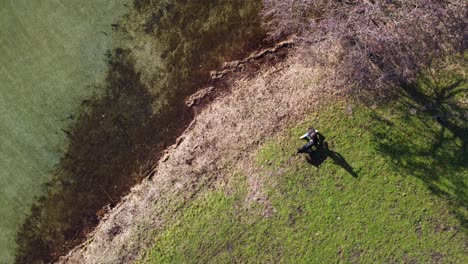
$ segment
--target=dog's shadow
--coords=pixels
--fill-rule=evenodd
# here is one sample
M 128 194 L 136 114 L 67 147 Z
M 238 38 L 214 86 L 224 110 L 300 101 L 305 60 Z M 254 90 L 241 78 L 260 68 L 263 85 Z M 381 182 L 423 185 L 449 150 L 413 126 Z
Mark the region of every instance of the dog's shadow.
M 319 134 L 319 141 L 317 145 L 307 151 L 306 159 L 308 163 L 318 168 L 323 164 L 328 157 L 332 159 L 334 163 L 340 166 L 344 169 L 354 177 L 357 179 L 358 175 L 352 167 L 340 153 L 334 151 L 329 149 L 328 144 L 323 136 Z

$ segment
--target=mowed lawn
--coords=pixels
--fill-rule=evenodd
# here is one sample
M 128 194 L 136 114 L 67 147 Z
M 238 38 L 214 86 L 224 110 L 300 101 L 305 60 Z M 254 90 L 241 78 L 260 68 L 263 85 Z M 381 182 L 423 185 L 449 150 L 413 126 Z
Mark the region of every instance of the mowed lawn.
M 261 203 L 249 199 L 248 175 L 243 174 L 241 167 L 234 171 L 227 186 L 203 193 L 182 210 L 178 219 L 162 231 L 154 234 L 154 244 L 146 250 L 140 259 L 141 263 L 441 263 L 468 263 L 467 208 L 468 163 L 467 102 L 466 82 L 459 75 L 436 81 L 422 78 L 417 84 L 403 87 L 399 98 L 378 106 L 352 101 L 336 102 L 305 118 L 302 123 L 293 125 L 258 149 L 254 162 L 264 183 L 263 192 L 268 199 Z M 322 157 L 328 157 L 318 168 L 308 163 L 304 155 L 295 155 L 295 150 L 303 144 L 298 138 L 310 124 L 324 135 L 329 149 L 321 150 Z

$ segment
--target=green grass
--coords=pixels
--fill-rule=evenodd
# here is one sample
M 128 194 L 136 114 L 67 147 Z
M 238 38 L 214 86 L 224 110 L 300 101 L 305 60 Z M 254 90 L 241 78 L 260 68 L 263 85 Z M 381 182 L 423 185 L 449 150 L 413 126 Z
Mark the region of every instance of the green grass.
M 435 115 L 466 111 L 466 105 L 459 104 L 465 97 L 463 82 L 451 87 L 442 83 L 436 84 L 422 80 L 416 85 L 405 87 L 399 100 L 374 109 L 355 102 L 338 102 L 307 118 L 301 123 L 287 129 L 279 136 L 263 145 L 258 151 L 255 163 L 261 168 L 267 187 L 266 192 L 274 209 L 271 215 L 264 216 L 264 207 L 255 203 L 246 203 L 246 175 L 235 174 L 237 193 L 227 195 L 221 190 L 202 194 L 185 209 L 179 219 L 155 236 L 154 245 L 141 256 L 140 263 L 390 263 L 394 262 L 403 263 L 467 263 L 467 187 L 468 180 L 467 159 L 467 132 L 467 122 L 462 115 L 447 115 L 442 118 L 434 118 Z M 309 124 L 313 124 L 326 138 L 330 151 L 323 151 L 329 156 L 318 169 L 305 161 L 304 157 L 294 155 L 296 148 L 302 144 L 298 138 Z M 424 108 L 431 102 L 433 106 Z

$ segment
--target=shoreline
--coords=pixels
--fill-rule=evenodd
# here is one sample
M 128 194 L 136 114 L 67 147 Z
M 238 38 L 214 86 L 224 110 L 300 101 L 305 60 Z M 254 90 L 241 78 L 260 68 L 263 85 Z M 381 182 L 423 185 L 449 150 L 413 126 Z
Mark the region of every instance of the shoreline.
M 225 88 L 236 80 L 258 72 L 260 68 L 265 67 L 265 65 L 273 66 L 285 59 L 288 53 L 288 49 L 291 49 L 294 44 L 293 40 L 289 38 L 270 47 L 255 51 L 245 58 L 239 61 L 234 61 L 235 67 L 225 65 L 233 65 L 233 62 L 228 62 L 224 64 L 220 71 L 212 71 L 222 73 L 222 76 L 217 75 L 209 81 L 210 87 L 214 87 L 213 91 L 208 97 L 196 98 L 196 103 L 191 105 L 187 105 L 185 110 L 186 116 L 182 122 L 178 122 L 180 130 L 169 137 L 164 139 L 161 146 L 170 146 L 165 148 L 161 147 L 152 151 L 152 155 L 157 163 L 168 159 L 168 153 L 175 148 L 181 143 L 181 138 L 183 134 L 190 130 L 197 113 L 209 105 L 211 101 L 230 92 Z M 129 184 L 130 187 L 128 192 L 122 193 L 117 203 L 111 206 L 105 206 L 95 213 L 101 218 L 97 224 L 97 226 L 103 221 L 107 221 L 109 212 L 120 206 L 126 201 L 126 196 L 131 195 L 133 189 L 138 187 L 145 180 L 151 180 L 157 171 L 157 167 L 153 168 L 149 168 L 143 172 L 143 178 L 134 184 Z M 88 232 L 80 239 L 82 243 L 86 244 L 86 240 L 96 231 L 94 230 Z M 204 89 L 201 88 L 191 95 L 195 95 Z M 79 244 L 74 247 L 80 247 Z M 71 248 L 69 252 L 74 251 Z
M 151 69 L 141 68 L 148 59 L 142 59 L 141 50 L 137 48 L 141 41 L 137 38 L 107 54 L 109 68 L 103 89 L 104 94 L 82 102 L 80 114 L 73 125 L 65 130 L 71 142 L 69 148 L 57 167 L 54 179 L 48 185 L 48 192 L 33 206 L 31 215 L 23 223 L 18 235 L 19 248 L 16 259 L 25 262 L 37 260 L 52 261 L 64 254 L 84 239 L 87 234 L 91 232 L 105 212 L 129 192 L 131 187 L 140 182 L 148 175 L 154 161 L 168 145 L 172 144 L 178 136 L 189 124 L 194 115 L 184 104 L 184 98 L 204 83 L 210 83 L 208 67 L 218 64 L 220 60 L 238 56 L 259 45 L 264 38 L 264 30 L 259 28 L 259 16 L 252 21 L 240 21 L 234 31 L 225 29 L 237 24 L 226 24 L 224 20 L 216 20 L 218 24 L 211 25 L 215 39 L 208 38 L 204 40 L 217 49 L 213 50 L 199 48 L 203 43 L 186 43 L 190 48 L 176 46 L 171 56 L 164 61 L 164 68 L 155 72 Z M 142 29 L 134 25 L 141 16 L 146 17 L 146 13 L 142 14 L 136 11 L 123 22 L 116 23 L 113 27 L 118 30 L 133 32 Z M 151 45 L 159 45 L 152 33 L 160 26 L 157 21 L 150 20 L 141 33 Z M 190 3 L 179 6 L 159 6 L 143 12 L 158 12 L 158 8 L 164 11 L 169 21 L 174 15 L 172 9 L 190 7 Z M 258 11 L 256 5 L 226 3 L 226 7 L 217 5 L 216 9 L 231 8 L 235 5 L 240 5 L 238 12 L 245 8 L 251 8 L 243 13 L 251 16 Z M 170 28 L 163 28 L 165 34 L 170 37 L 181 28 L 185 28 L 185 24 L 177 24 Z M 167 78 L 160 80 L 154 78 L 170 72 Z M 220 32 L 227 32 L 226 39 L 217 37 Z M 182 79 L 177 76 L 187 72 L 192 73 L 187 77 Z M 199 60 L 204 67 L 200 68 L 191 60 Z M 198 7 L 204 12 L 210 11 L 203 5 Z M 230 19 L 236 19 L 237 12 L 233 12 Z M 187 32 L 187 41 L 194 38 Z M 165 55 L 166 51 L 162 50 L 161 56 Z M 184 62 L 179 66 L 178 60 Z M 229 45 L 227 49 L 220 48 Z
M 208 109 L 212 103 L 218 101 L 222 98 L 227 97 L 233 92 L 232 87 L 236 82 L 248 79 L 255 79 L 255 75 L 260 73 L 276 65 L 281 64 L 286 60 L 294 41 L 290 39 L 280 42 L 268 48 L 253 52 L 243 60 L 243 67 L 234 67 L 232 71 L 228 71 L 220 78 L 215 78 L 209 87 L 213 88 L 209 95 L 196 98 L 188 97 L 197 102 L 189 107 L 194 114 L 194 118 L 189 122 L 188 126 L 177 138 L 173 144 L 164 150 L 154 170 L 140 183 L 132 187 L 131 191 L 121 199 L 121 202 L 114 207 L 107 211 L 96 228 L 92 232 L 87 235 L 87 240 L 69 251 L 67 255 L 61 257 L 58 263 L 79 263 L 80 261 L 71 259 L 73 255 L 80 256 L 82 251 L 88 249 L 89 244 L 94 243 L 96 234 L 102 232 L 117 237 L 122 233 L 133 232 L 132 228 L 119 223 L 111 223 L 116 219 L 112 219 L 122 213 L 134 212 L 136 216 L 131 215 L 130 217 L 135 218 L 131 222 L 135 221 L 134 225 L 138 226 L 142 219 L 138 219 L 148 208 L 141 210 L 134 208 L 138 206 L 149 206 L 135 204 L 142 195 L 146 196 L 146 190 L 149 188 L 158 188 L 155 182 L 169 180 L 167 179 L 162 179 L 159 173 L 162 168 L 167 169 L 173 161 L 172 160 L 173 152 L 178 152 L 181 147 L 186 145 L 187 141 L 185 140 L 197 124 L 199 115 Z M 151 199 L 143 198 L 142 204 L 151 203 Z M 190 167 L 193 161 L 184 161 L 182 162 Z M 227 67 L 221 67 L 218 72 L 226 71 Z M 252 60 L 253 55 L 259 54 L 264 54 Z M 125 259 L 118 262 L 130 261 L 130 259 Z M 202 89 L 192 95 L 199 94 Z M 165 211 L 164 207 L 157 210 Z M 193 148 L 199 148 L 197 143 Z M 132 252 L 129 257 L 135 257 Z M 164 198 L 168 202 L 169 196 Z M 183 199 L 190 199 L 188 196 Z M 145 238 L 138 239 L 145 241 Z M 109 224 L 112 228 L 108 229 Z M 166 211 L 164 215 L 169 214 Z

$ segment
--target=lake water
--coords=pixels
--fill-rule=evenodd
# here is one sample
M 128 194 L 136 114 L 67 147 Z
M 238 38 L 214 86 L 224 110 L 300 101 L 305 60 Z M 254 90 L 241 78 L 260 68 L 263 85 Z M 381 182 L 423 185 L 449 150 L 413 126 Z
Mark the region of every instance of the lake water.
M 35 197 L 42 193 L 44 183 L 50 179 L 52 169 L 59 161 L 67 146 L 66 134 L 60 129 L 66 128 L 73 119 L 82 100 L 99 91 L 92 85 L 102 82 L 106 72 L 105 52 L 115 44 L 111 24 L 118 20 L 128 10 L 124 5 L 129 0 L 97 0 L 93 1 L 71 0 L 0 0 L 0 232 L 0 263 L 9 263 L 13 261 L 16 229 L 27 213 Z

